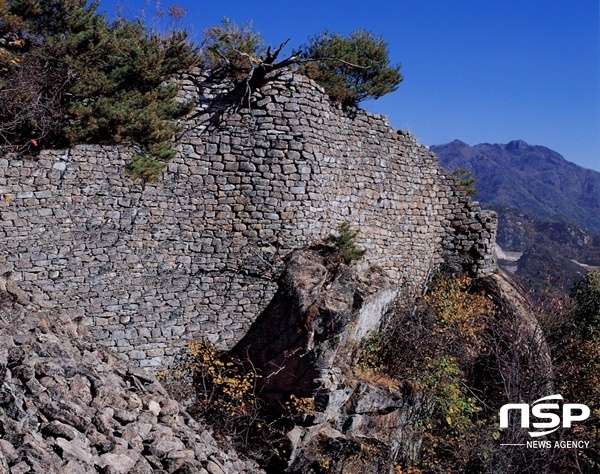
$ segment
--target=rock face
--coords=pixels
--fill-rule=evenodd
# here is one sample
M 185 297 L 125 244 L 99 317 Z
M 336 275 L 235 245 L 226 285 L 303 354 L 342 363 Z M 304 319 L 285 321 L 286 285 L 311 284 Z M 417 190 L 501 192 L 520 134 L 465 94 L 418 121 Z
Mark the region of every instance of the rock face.
M 301 416 L 292 417 L 294 424 L 288 433 L 290 458 L 285 472 L 289 474 L 322 473 L 373 473 L 394 472 L 396 462 L 410 467 L 418 461 L 426 422 L 434 406 L 426 391 L 379 372 L 366 369 L 363 363 L 368 342 L 381 329 L 390 329 L 388 318 L 397 317 L 398 305 L 410 305 L 410 301 L 381 268 L 345 264 L 334 247 L 319 245 L 294 251 L 287 258 L 277 294 L 246 335 L 232 350 L 238 358 L 248 358 L 261 375 L 258 390 L 270 416 L 290 417 L 289 400 L 314 400 L 314 410 Z M 550 352 L 530 302 L 522 289 L 503 272 L 498 272 L 476 280 L 478 286 L 496 303 L 499 313 L 494 332 L 500 343 L 519 341 L 519 377 L 527 377 L 528 395 L 540 397 L 553 393 L 553 372 Z M 509 401 L 522 395 L 520 384 L 507 383 L 510 388 Z
M 417 422 L 420 418 L 422 406 L 417 394 L 402 390 L 391 379 L 369 376 L 356 369 L 355 362 L 364 336 L 381 328 L 384 316 L 399 292 L 381 268 L 373 267 L 360 273 L 340 261 L 339 253 L 331 247 L 319 246 L 293 252 L 286 260 L 285 270 L 277 294 L 246 335 L 233 350 L 240 356 L 249 358 L 262 375 L 261 397 L 267 401 L 270 413 L 281 412 L 287 397 L 314 398 L 316 411 L 297 425 L 289 434 L 292 445 L 292 454 L 288 473 L 328 472 L 362 472 L 374 473 L 388 472 L 396 459 L 414 460 L 418 452 L 422 433 Z
M 448 259 L 479 275 L 494 270 L 493 243 L 496 218 L 466 197 L 430 151 L 408 133 L 392 129 L 385 118 L 358 110 L 350 115 L 331 102 L 313 81 L 289 73 L 271 79 L 244 104 L 224 86 L 193 74 L 183 79 L 186 97 L 197 105 L 192 115 L 182 123 L 183 131 L 176 141 L 178 154 L 155 183 L 144 185 L 130 180 L 124 173 L 132 152 L 118 147 L 81 146 L 68 150 L 42 152 L 37 160 L 0 158 L 0 239 L 6 244 L 0 251 L 0 273 L 11 270 L 22 289 L 71 315 L 80 314 L 101 343 L 144 368 L 168 365 L 176 348 L 190 339 L 206 337 L 223 349 L 233 347 L 274 295 L 282 257 L 291 251 L 330 235 L 343 220 L 361 229 L 358 243 L 367 250 L 365 261 L 384 268 L 395 283 L 420 285 L 432 267 Z
M 0 473 L 75 473 L 102 472 L 115 474 L 164 472 L 217 474 L 262 472 L 253 463 L 239 460 L 235 454 L 223 451 L 208 432 L 185 412 L 178 403 L 169 397 L 154 376 L 143 370 L 129 367 L 114 355 L 102 349 L 93 340 L 77 334 L 83 329 L 73 321 L 56 321 L 56 314 L 23 306 L 12 293 L 1 291 L 0 296 Z
M 483 278 L 481 282 L 486 289 L 486 293 L 496 299 L 505 310 L 506 319 L 512 324 L 513 338 L 519 337 L 527 348 L 523 353 L 524 364 L 531 373 L 535 374 L 535 382 L 530 382 L 532 393 L 536 390 L 544 396 L 553 393 L 554 375 L 551 352 L 537 317 L 538 310 L 534 308 L 527 294 L 522 287 L 503 271 L 499 270 L 493 274 Z M 507 340 L 510 336 L 504 335 Z

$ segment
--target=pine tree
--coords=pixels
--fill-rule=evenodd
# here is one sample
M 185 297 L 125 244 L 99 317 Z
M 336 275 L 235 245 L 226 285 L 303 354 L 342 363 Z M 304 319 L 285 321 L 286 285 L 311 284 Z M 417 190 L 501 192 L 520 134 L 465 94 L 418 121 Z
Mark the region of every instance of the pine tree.
M 327 31 L 310 39 L 309 45 L 304 48 L 305 65 L 303 69 L 304 73 L 321 85 L 332 99 L 347 105 L 355 105 L 362 101 L 369 99 L 376 99 L 396 90 L 402 79 L 399 65 L 394 66 L 390 64 L 389 55 L 386 44 L 381 37 L 377 37 L 368 31 L 359 30 L 352 33 L 347 37 L 337 34 L 332 34 Z
M 120 143 L 137 143 L 150 160 L 168 161 L 174 154 L 170 143 L 177 129 L 173 120 L 189 110 L 188 105 L 175 100 L 177 85 L 167 81 L 176 73 L 192 66 L 198 57 L 185 32 L 174 32 L 163 35 L 150 31 L 142 22 L 120 19 L 110 24 L 103 15 L 97 12 L 98 2 L 88 3 L 84 0 L 0 0 L 0 32 L 21 38 L 27 46 L 14 53 L 15 61 L 1 70 L 0 77 L 0 130 L 2 145 L 16 150 L 31 149 L 32 142 L 41 149 L 85 143 L 109 144 Z

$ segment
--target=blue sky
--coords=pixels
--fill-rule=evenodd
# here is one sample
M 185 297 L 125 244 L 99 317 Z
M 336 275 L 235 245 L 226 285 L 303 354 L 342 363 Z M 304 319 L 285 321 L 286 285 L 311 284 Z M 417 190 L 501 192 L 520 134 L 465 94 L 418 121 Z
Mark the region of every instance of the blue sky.
M 175 2 L 188 10 L 183 23 L 199 41 L 203 29 L 219 23 L 224 16 L 240 23 L 252 20 L 256 31 L 260 31 L 268 44 L 276 45 L 290 37 L 290 45 L 301 45 L 307 38 L 324 30 L 345 34 L 358 29 L 366 29 L 383 36 L 388 43 L 392 62 L 401 64 L 404 80 L 395 93 L 362 105 L 368 110 L 387 115 L 394 127 L 409 130 L 425 145 L 443 144 L 457 138 L 471 145 L 482 143 L 505 143 L 520 138 L 531 144 L 546 146 L 560 153 L 568 160 L 600 171 L 600 2 L 596 0 L 448 0 L 345 1 L 313 0 L 303 2 L 282 0 L 248 1 L 224 0 L 210 2 L 186 0 L 174 2 L 163 0 L 163 8 Z M 112 12 L 116 3 L 121 3 L 131 14 L 149 6 L 146 0 L 100 0 L 101 11 Z

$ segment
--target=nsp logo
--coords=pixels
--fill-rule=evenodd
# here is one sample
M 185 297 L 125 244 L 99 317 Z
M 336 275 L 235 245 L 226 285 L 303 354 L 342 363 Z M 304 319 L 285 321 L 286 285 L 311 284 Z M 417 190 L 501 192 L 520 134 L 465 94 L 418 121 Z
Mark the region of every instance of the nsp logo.
M 546 431 L 530 431 L 528 432 L 531 437 L 538 437 L 547 435 L 557 430 L 561 425 L 561 417 L 558 412 L 560 408 L 558 402 L 550 403 L 539 403 L 555 400 L 563 400 L 562 395 L 557 394 L 544 397 L 537 400 L 531 405 L 527 404 L 507 404 L 502 406 L 500 410 L 500 428 L 507 428 L 509 423 L 509 410 L 520 410 L 521 424 L 521 428 L 530 428 L 530 412 L 535 418 L 550 421 L 537 421 L 532 423 L 533 428 L 538 429 L 546 429 Z M 582 421 L 586 419 L 590 416 L 590 409 L 586 405 L 580 404 L 568 404 L 564 403 L 562 410 L 562 428 L 570 428 L 573 421 Z

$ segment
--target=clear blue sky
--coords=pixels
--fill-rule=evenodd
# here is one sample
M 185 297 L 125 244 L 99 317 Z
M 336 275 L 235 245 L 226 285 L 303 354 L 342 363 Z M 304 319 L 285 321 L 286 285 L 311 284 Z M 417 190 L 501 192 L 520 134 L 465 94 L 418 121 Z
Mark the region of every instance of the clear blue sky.
M 304 2 L 281 0 L 252 1 L 221 0 L 217 1 L 163 0 L 163 8 L 175 2 L 188 10 L 184 24 L 199 41 L 203 30 L 220 22 L 225 16 L 239 23 L 251 20 L 269 44 L 276 45 L 290 37 L 290 45 L 301 45 L 307 38 L 324 30 L 346 34 L 357 29 L 365 29 L 382 35 L 389 44 L 392 62 L 401 63 L 404 80 L 395 93 L 363 105 L 366 109 L 387 115 L 394 127 L 409 130 L 425 145 L 443 144 L 457 138 L 471 145 L 482 143 L 506 143 L 515 139 L 522 139 L 531 144 L 547 146 L 579 165 L 600 170 L 600 2 L 596 0 L 405 0 L 386 1 L 326 0 Z M 122 3 L 131 14 L 149 6 L 146 0 L 101 0 L 101 11 L 112 12 L 116 3 Z

